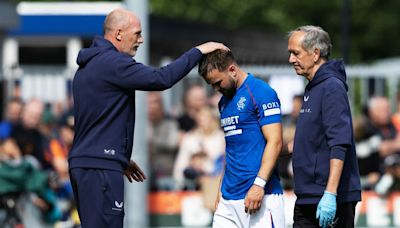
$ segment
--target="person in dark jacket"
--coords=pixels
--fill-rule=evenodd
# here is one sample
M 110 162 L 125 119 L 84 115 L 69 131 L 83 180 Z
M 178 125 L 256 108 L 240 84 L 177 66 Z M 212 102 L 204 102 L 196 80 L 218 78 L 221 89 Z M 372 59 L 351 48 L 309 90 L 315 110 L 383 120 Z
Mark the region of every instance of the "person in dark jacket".
M 354 227 L 355 206 L 361 199 L 361 191 L 359 173 L 355 148 L 351 113 L 347 93 L 346 75 L 343 60 L 329 60 L 332 45 L 328 33 L 318 26 L 302 26 L 290 32 L 288 41 L 289 61 L 294 67 L 297 74 L 305 77 L 309 82 L 305 89 L 302 106 L 297 122 L 294 142 L 293 159 L 294 188 L 297 198 L 294 211 L 294 227 L 326 227 L 330 226 L 341 227 Z
M 149 67 L 137 62 L 132 58 L 144 40 L 141 34 L 141 25 L 138 17 L 131 12 L 124 9 L 115 9 L 107 16 L 104 23 L 104 37 L 96 36 L 90 48 L 82 49 L 79 53 L 77 61 L 79 67 L 73 80 L 74 113 L 75 123 L 75 135 L 73 145 L 69 155 L 69 163 L 70 175 L 82 227 L 122 227 L 124 212 L 124 190 L 123 173 L 131 181 L 143 181 L 146 177 L 137 164 L 131 160 L 135 115 L 135 90 L 143 90 L 147 91 L 164 90 L 172 86 L 186 75 L 202 59 L 203 55 L 218 49 L 227 49 L 222 43 L 210 42 L 198 46 L 185 53 L 172 63 L 162 68 Z

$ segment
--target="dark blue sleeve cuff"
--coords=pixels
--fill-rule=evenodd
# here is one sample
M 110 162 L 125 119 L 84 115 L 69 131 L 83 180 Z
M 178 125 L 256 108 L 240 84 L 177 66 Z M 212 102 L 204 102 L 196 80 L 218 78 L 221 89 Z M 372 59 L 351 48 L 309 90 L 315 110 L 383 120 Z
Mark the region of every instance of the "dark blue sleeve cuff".
M 345 160 L 346 150 L 346 148 L 342 146 L 335 146 L 331 148 L 331 153 L 330 158 L 333 159 L 339 159 L 343 161 Z
M 194 47 L 187 52 L 191 53 L 194 57 L 194 58 L 199 59 L 201 59 L 203 56 L 202 52 L 198 49 L 195 47 Z

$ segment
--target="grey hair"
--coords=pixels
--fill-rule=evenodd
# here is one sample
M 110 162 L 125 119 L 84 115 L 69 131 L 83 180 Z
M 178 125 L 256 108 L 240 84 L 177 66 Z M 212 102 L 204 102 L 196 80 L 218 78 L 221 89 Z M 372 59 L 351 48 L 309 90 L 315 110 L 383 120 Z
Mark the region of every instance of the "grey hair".
M 305 50 L 309 51 L 313 51 L 316 48 L 320 50 L 320 57 L 325 59 L 328 60 L 331 53 L 332 45 L 331 40 L 329 34 L 320 27 L 311 25 L 307 25 L 305 26 L 301 26 L 293 30 L 288 33 L 288 37 L 291 37 L 294 32 L 296 32 L 300 31 L 306 33 L 302 42 L 302 46 Z

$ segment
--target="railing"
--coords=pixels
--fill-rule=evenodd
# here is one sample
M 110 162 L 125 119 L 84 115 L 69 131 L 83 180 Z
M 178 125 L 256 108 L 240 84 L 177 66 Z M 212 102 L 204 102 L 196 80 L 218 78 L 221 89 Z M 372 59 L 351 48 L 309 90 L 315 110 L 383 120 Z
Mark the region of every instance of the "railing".
M 70 94 L 71 82 L 76 69 L 72 69 L 61 66 L 22 66 L 10 70 L 6 70 L 4 74 L 7 86 L 7 96 L 20 95 L 25 100 L 32 97 L 36 97 L 48 102 L 56 101 L 66 99 Z M 397 94 L 399 93 L 400 67 L 399 65 L 392 64 L 388 66 L 382 65 L 373 66 L 365 65 L 353 65 L 346 68 L 348 79 L 350 102 L 353 108 L 353 113 L 357 114 L 361 113 L 362 106 L 366 104 L 368 99 L 372 95 L 380 95 L 387 96 L 390 100 L 394 111 L 397 100 Z M 185 89 L 191 84 L 196 83 L 204 83 L 197 73 L 197 69 L 193 69 L 189 74 L 190 75 L 180 82 L 170 90 L 164 92 L 164 99 L 167 109 L 177 106 L 181 104 Z M 298 77 L 291 66 L 267 66 L 242 66 L 243 70 L 268 81 L 272 77 L 291 76 Z M 294 89 L 289 86 L 279 89 Z M 307 82 L 303 79 L 305 84 Z

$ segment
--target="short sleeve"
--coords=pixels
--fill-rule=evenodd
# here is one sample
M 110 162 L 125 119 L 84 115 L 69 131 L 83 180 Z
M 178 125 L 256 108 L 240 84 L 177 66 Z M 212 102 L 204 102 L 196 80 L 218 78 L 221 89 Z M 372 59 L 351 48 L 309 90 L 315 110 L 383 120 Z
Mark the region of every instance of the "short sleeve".
M 271 88 L 268 84 L 265 84 L 257 91 L 255 101 L 256 99 L 256 105 L 259 113 L 258 114 L 258 119 L 261 126 L 274 123 L 280 123 L 281 121 L 281 108 L 280 101 L 275 90 Z

